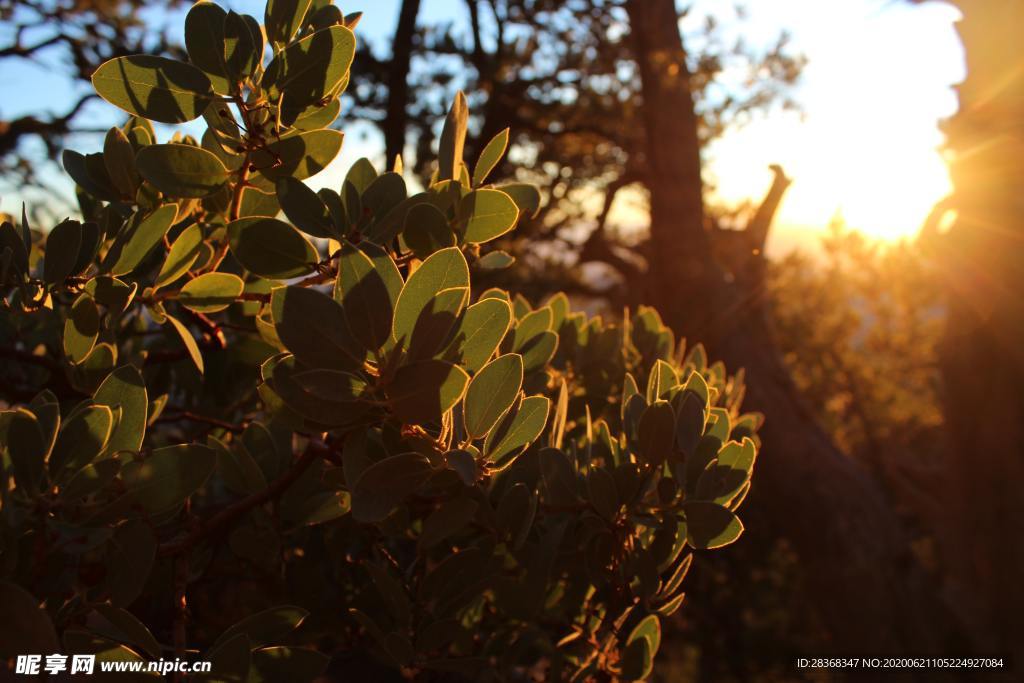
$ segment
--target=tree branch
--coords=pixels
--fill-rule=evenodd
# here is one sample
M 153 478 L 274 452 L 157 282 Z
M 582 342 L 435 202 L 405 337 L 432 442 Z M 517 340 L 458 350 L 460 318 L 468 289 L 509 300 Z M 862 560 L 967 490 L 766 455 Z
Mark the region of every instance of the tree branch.
M 254 508 L 279 497 L 294 483 L 317 458 L 327 457 L 333 450 L 321 442 L 311 441 L 304 453 L 291 466 L 285 473 L 275 480 L 264 490 L 250 495 L 225 508 L 182 537 L 161 544 L 158 549 L 158 555 L 162 557 L 172 557 L 187 551 L 202 542 L 208 540 L 224 532 L 234 522 Z

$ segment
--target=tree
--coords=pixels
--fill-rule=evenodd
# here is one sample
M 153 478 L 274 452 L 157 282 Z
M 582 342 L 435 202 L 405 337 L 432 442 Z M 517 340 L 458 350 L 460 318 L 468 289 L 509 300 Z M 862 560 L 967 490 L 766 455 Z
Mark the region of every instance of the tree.
M 957 212 L 948 235 L 930 231 L 929 240 L 948 276 L 949 317 L 942 355 L 946 417 L 950 438 L 949 497 L 956 501 L 948 510 L 945 555 L 955 577 L 947 589 L 962 616 L 971 626 L 980 648 L 1009 653 L 1019 662 L 1024 655 L 1024 597 L 1016 586 L 1024 569 L 1024 550 L 1016 540 L 1024 527 L 1024 505 L 1018 490 L 1024 471 L 1020 442 L 1024 411 L 1020 388 L 1024 370 L 1021 348 L 1024 311 L 1018 293 L 1023 279 L 1018 247 L 1022 230 L 1019 185 L 1021 174 L 1020 98 L 1024 88 L 1020 56 L 1012 26 L 1024 18 L 1021 4 L 977 0 L 952 2 L 964 15 L 956 27 L 965 50 L 968 77 L 957 89 L 959 110 L 946 124 L 953 192 L 938 213 Z
M 516 170 L 521 179 L 540 185 L 546 199 L 538 217 L 504 240 L 503 246 L 523 262 L 498 281 L 542 294 L 567 286 L 576 294 L 597 294 L 617 304 L 630 303 L 631 288 L 625 285 L 642 265 L 606 223 L 607 209 L 623 189 L 642 187 L 643 129 L 636 103 L 639 92 L 634 56 L 623 28 L 629 25 L 621 1 L 577 0 L 570 2 L 500 0 L 495 2 L 465 1 L 468 24 L 465 28 L 451 22 L 424 22 L 412 45 L 421 62 L 407 77 L 413 88 L 419 92 L 467 90 L 471 102 L 479 103 L 467 145 L 475 151 L 507 126 L 514 132 L 510 143 L 527 163 Z M 804 60 L 789 53 L 785 36 L 762 53 L 740 43 L 726 43 L 719 28 L 710 18 L 700 33 L 705 49 L 693 57 L 694 85 L 701 144 L 720 136 L 725 129 L 770 106 L 793 106 L 786 89 L 798 76 Z M 410 166 L 427 176 L 433 159 L 430 130 L 445 104 L 441 98 L 422 98 L 406 108 L 411 146 Z M 390 106 L 383 64 L 357 75 L 356 109 L 371 119 L 383 121 Z M 599 288 L 571 268 L 577 256 L 581 262 L 599 262 L 608 266 L 615 286 Z M 741 91 L 725 91 L 720 82 L 726 69 L 770 74 Z M 396 42 L 393 49 L 396 55 L 410 46 Z M 552 244 L 551 249 L 534 249 L 540 241 Z M 389 136 L 390 123 L 381 128 Z
M 932 587 L 912 558 L 900 524 L 881 491 L 859 466 L 837 450 L 803 403 L 776 350 L 764 305 L 764 230 L 754 231 L 730 279 L 713 257 L 711 239 L 706 230 L 700 190 L 700 162 L 686 56 L 677 27 L 674 3 L 670 0 L 643 0 L 626 2 L 642 80 L 647 166 L 656 171 L 648 177 L 651 211 L 650 267 L 645 291 L 649 302 L 662 309 L 667 324 L 682 336 L 702 338 L 731 365 L 743 367 L 751 381 L 748 400 L 767 416 L 764 433 L 772 452 L 762 471 L 763 490 L 771 500 L 764 508 L 774 528 L 791 539 L 805 570 L 809 587 L 839 650 L 935 652 L 949 632 L 948 621 Z
M 145 28 L 138 15 L 147 5 L 146 0 L 97 0 L 88 2 L 61 0 L 24 0 L 0 3 L 0 19 L 8 23 L 5 33 L 9 38 L 0 49 L 0 63 L 27 62 L 45 59 L 66 69 L 73 88 L 80 82 L 87 82 L 96 68 L 111 58 L 144 51 L 156 54 L 181 51 L 169 43 L 164 36 L 156 36 Z M 82 129 L 79 119 L 83 109 L 96 95 L 89 90 L 68 103 L 63 111 L 47 115 L 27 114 L 8 120 L 0 120 L 0 175 L 13 182 L 28 183 L 42 182 L 37 173 L 45 157 L 32 153 L 26 144 L 31 139 L 41 140 L 50 160 L 59 156 L 66 135 Z M 179 0 L 166 4 L 171 8 L 180 4 Z
M 95 654 L 101 660 L 158 661 L 171 644 L 176 662 L 200 651 L 217 678 L 311 681 L 333 660 L 346 676 L 498 679 L 532 670 L 552 679 L 638 680 L 648 676 L 661 639 L 660 619 L 680 608 L 682 584 L 695 554 L 730 544 L 744 529 L 735 512 L 750 489 L 761 417 L 740 410 L 745 384 L 696 344 L 688 349 L 646 306 L 618 325 L 572 310 L 563 294 L 538 307 L 501 289 L 473 290 L 473 278 L 510 260 L 492 244 L 538 206 L 536 188 L 487 182 L 507 148 L 504 134 L 485 146 L 472 167 L 463 160 L 469 109 L 458 93 L 441 130 L 437 168 L 426 190 L 410 195 L 400 172 L 378 173 L 365 158 L 352 166 L 340 190 L 311 191 L 303 182 L 337 156 L 343 135 L 333 129 L 355 52 L 354 21 L 331 4 L 269 2 L 263 23 L 200 1 L 185 19 L 189 62 L 148 55 L 118 57 L 102 64 L 91 77 L 99 96 L 130 114 L 125 124 L 108 131 L 101 153 L 64 153 L 64 166 L 78 185 L 83 220 L 65 219 L 44 236 L 14 219 L 0 224 L 0 351 L 5 359 L 0 418 L 0 602 L 8 612 L 0 628 L 0 656 L 59 652 Z M 202 117 L 207 125 L 200 141 L 180 133 L 161 143 L 151 122 L 182 123 Z

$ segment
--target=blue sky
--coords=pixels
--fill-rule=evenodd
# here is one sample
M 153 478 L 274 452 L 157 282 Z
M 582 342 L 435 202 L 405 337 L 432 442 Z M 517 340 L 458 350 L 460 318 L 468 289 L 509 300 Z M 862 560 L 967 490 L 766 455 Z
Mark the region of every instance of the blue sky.
M 912 234 L 931 206 L 948 191 L 948 180 L 938 149 L 943 141 L 937 123 L 956 109 L 951 86 L 963 77 L 963 59 L 952 26 L 958 15 L 954 9 L 937 2 L 916 6 L 891 0 L 753 0 L 747 3 L 748 17 L 741 22 L 722 0 L 696 0 L 682 31 L 692 31 L 705 14 L 713 13 L 728 32 L 755 46 L 771 44 L 783 28 L 792 34 L 792 48 L 810 59 L 794 95 L 803 110 L 802 114 L 774 112 L 730 133 L 710 147 L 707 173 L 718 189 L 716 198 L 727 203 L 761 195 L 770 180 L 768 164 L 780 162 L 795 181 L 780 211 L 771 249 L 777 252 L 814 241 L 814 236 L 837 214 L 869 234 L 889 238 Z M 0 87 L 6 96 L 0 103 L 0 117 L 8 118 L 32 111 L 61 109 L 70 98 L 68 82 L 60 76 L 60 69 L 44 58 L 39 64 L 7 66 L 0 75 Z M 356 35 L 370 42 L 379 55 L 385 58 L 401 0 L 379 0 L 363 3 L 342 1 L 342 10 L 365 12 Z M 382 141 L 371 129 L 347 124 L 345 149 L 337 162 L 310 182 L 315 186 L 338 186 L 346 168 L 360 156 L 381 157 Z M 420 15 L 434 21 L 449 19 L 458 25 L 467 23 L 463 0 L 424 0 Z M 615 208 L 614 219 L 626 228 L 644 223 L 639 198 L 625 194 Z M 108 105 L 97 101 L 90 104 L 82 122 L 101 128 L 118 122 L 121 116 Z M 147 18 L 156 28 L 181 31 L 184 10 L 179 12 L 151 11 Z M 262 0 L 223 0 L 223 6 L 262 17 Z M 82 152 L 97 149 L 102 141 L 93 135 L 70 139 L 69 146 Z M 14 212 L 21 203 L 17 190 L 0 199 L 1 209 Z

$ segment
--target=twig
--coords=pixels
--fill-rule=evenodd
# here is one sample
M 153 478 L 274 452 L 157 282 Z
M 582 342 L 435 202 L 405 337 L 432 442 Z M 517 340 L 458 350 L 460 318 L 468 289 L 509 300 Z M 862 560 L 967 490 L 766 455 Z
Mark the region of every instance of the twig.
M 182 537 L 160 544 L 157 554 L 162 557 L 176 556 L 187 551 L 198 544 L 222 532 L 236 520 L 254 508 L 280 496 L 293 484 L 314 461 L 330 452 L 330 447 L 320 442 L 311 442 L 306 450 L 283 475 L 276 479 L 264 490 L 253 494 L 225 508 Z

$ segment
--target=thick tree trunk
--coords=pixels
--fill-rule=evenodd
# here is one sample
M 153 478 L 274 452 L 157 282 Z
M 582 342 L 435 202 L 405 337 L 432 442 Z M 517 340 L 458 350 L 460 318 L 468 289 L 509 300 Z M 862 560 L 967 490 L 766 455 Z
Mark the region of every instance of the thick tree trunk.
M 767 418 L 762 433 L 764 448 L 754 483 L 771 528 L 789 538 L 798 553 L 809 590 L 838 653 L 939 653 L 949 623 L 936 593 L 911 556 L 907 537 L 877 483 L 869 478 L 856 462 L 840 453 L 801 400 L 773 343 L 763 302 L 763 243 L 768 227 L 752 221 L 744 264 L 726 278 L 713 256 L 703 214 L 699 147 L 688 73 L 673 0 L 631 0 L 627 5 L 641 77 L 647 142 L 645 163 L 651 210 L 647 299 L 661 310 L 666 322 L 681 335 L 707 343 L 713 356 L 723 359 L 732 370 L 745 367 L 748 390 L 745 408 L 764 412 Z
M 394 162 L 396 157 L 403 153 L 405 148 L 409 91 L 408 82 L 416 23 L 421 0 L 403 0 L 392 44 L 392 57 L 389 65 L 387 85 L 388 89 L 388 96 L 385 120 L 382 127 L 385 139 L 386 163 L 389 168 Z
M 959 112 L 944 126 L 953 158 L 950 167 L 954 190 L 948 205 L 958 216 L 948 235 L 935 237 L 945 257 L 943 265 L 951 283 L 949 321 L 943 352 L 947 424 L 951 435 L 951 488 L 958 493 L 953 518 L 956 523 L 955 546 L 946 558 L 956 570 L 951 591 L 966 618 L 981 632 L 982 646 L 990 651 L 1010 653 L 1020 671 L 1024 669 L 1024 497 L 1024 324 L 1024 260 L 1020 254 L 1024 236 L 1024 62 L 1019 33 L 1024 21 L 1024 3 L 999 0 L 961 0 L 954 2 L 964 15 L 957 28 L 965 49 L 968 77 L 958 88 Z

